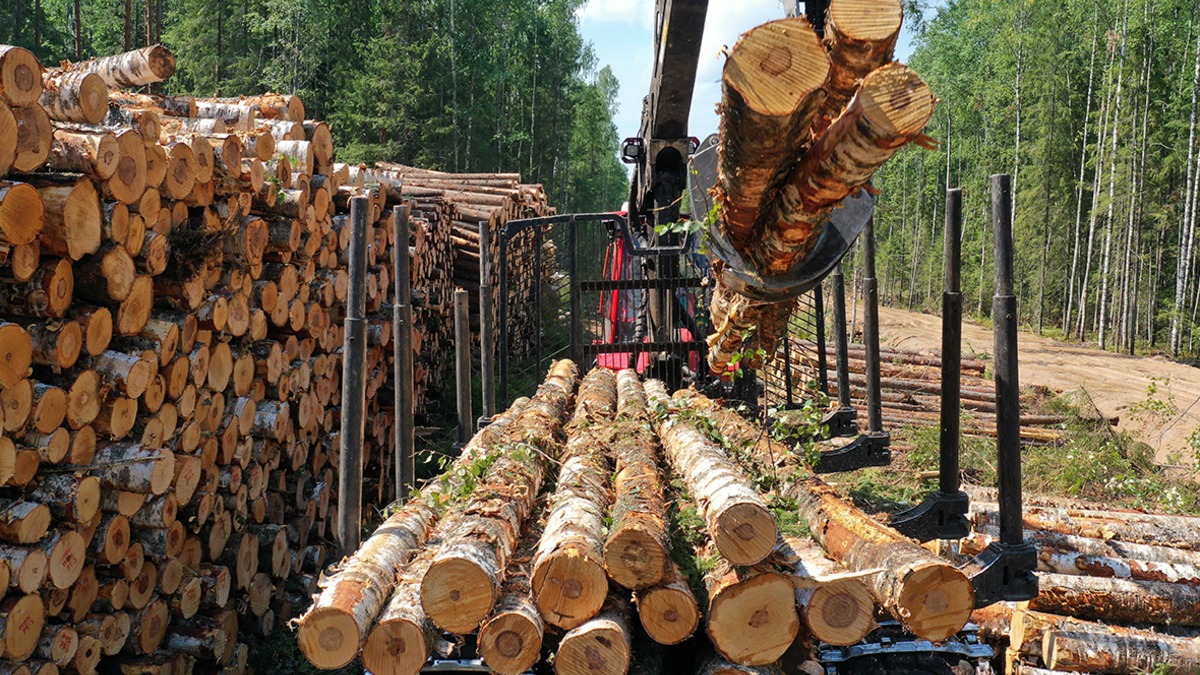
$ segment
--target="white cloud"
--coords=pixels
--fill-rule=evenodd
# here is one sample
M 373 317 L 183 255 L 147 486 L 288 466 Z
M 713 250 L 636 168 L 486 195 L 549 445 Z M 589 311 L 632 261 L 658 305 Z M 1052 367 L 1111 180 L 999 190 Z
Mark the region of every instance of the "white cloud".
M 625 23 L 638 26 L 648 31 L 652 29 L 655 9 L 655 0 L 589 0 L 575 12 L 577 19 L 585 26 L 590 23 L 598 24 L 611 23 Z

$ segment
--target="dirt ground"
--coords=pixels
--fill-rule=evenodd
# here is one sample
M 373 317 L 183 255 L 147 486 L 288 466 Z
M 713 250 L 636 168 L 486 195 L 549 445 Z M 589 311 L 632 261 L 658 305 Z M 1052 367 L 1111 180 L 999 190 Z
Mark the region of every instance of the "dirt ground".
M 1119 418 L 1118 428 L 1129 432 L 1154 448 L 1159 463 L 1191 463 L 1192 453 L 1188 446 L 1188 438 L 1200 425 L 1200 369 L 1175 363 L 1164 357 L 1131 357 L 1056 341 L 1022 331 L 1019 335 L 1019 374 L 1022 385 L 1041 385 L 1065 392 L 1084 388 L 1104 415 Z M 941 317 L 880 307 L 880 334 L 882 344 L 911 349 L 940 349 Z M 991 327 L 965 322 L 963 328 L 963 353 L 991 356 L 993 350 L 993 335 Z M 1166 405 L 1147 410 L 1147 388 L 1156 383 L 1159 390 L 1154 399 Z

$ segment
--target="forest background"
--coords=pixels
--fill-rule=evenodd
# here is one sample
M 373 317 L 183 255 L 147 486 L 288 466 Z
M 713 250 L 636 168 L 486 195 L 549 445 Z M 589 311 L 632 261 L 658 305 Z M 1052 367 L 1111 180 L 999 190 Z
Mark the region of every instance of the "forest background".
M 910 62 L 942 99 L 927 133 L 942 142 L 939 150 L 906 149 L 874 178 L 881 195 L 876 215 L 881 297 L 888 304 L 935 312 L 940 304 L 946 187 L 964 189 L 963 282 L 967 309 L 986 319 L 992 288 L 990 174 L 1012 174 L 1017 237 L 1017 290 L 1022 320 L 1038 332 L 1095 343 L 1102 348 L 1141 353 L 1158 350 L 1193 360 L 1200 351 L 1200 256 L 1196 255 L 1198 174 L 1197 95 L 1200 88 L 1200 0 L 948 0 L 914 12 L 919 3 L 907 1 L 916 47 Z M 618 84 L 609 67 L 600 69 L 575 17 L 584 0 L 26 0 L 0 2 L 0 42 L 30 47 L 46 64 L 108 54 L 159 41 L 176 51 L 180 72 L 166 83 L 164 93 L 233 96 L 271 90 L 301 94 L 310 117 L 329 120 L 343 161 L 386 160 L 463 172 L 520 171 L 528 182 L 541 182 L 561 212 L 617 209 L 627 192 L 626 174 L 617 158 L 616 101 Z

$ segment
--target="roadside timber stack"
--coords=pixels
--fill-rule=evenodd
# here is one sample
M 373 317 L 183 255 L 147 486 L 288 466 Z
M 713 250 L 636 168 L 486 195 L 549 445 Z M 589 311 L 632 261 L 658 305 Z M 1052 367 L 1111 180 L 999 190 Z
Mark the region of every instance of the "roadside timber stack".
M 47 70 L 25 49 L 0 45 L 0 428 L 0 671 L 11 673 L 96 673 L 244 672 L 248 651 L 239 634 L 268 635 L 309 605 L 333 538 L 351 196 L 368 197 L 368 411 L 364 460 L 375 476 L 390 476 L 394 416 L 391 408 L 393 259 L 398 252 L 411 256 L 417 413 L 433 405 L 439 371 L 451 356 L 449 321 L 454 286 L 479 286 L 478 234 L 473 247 L 469 233 L 483 221 L 498 229 L 511 218 L 552 213 L 540 185 L 522 185 L 518 174 L 490 175 L 480 197 L 478 178 L 384 165 L 372 169 L 338 163 L 327 124 L 307 119 L 299 97 L 273 94 L 220 100 L 148 95 L 134 90 L 172 76 L 175 55 L 158 46 Z M 407 204 L 411 212 L 403 242 L 394 240 L 393 208 Z M 392 492 L 384 477 L 366 490 L 370 504 Z

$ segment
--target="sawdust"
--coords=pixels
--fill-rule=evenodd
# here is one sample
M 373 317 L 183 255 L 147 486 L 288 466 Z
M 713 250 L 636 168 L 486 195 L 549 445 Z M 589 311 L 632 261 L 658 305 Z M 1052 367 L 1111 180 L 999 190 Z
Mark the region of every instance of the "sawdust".
M 1200 425 L 1200 369 L 1173 362 L 1164 356 L 1140 357 L 1117 354 L 1041 337 L 1022 330 L 1019 334 L 1019 378 L 1022 386 L 1041 385 L 1065 392 L 1083 388 L 1104 416 L 1119 418 L 1118 427 L 1154 448 L 1156 461 L 1169 464 L 1177 454 L 1190 463 L 1192 454 L 1187 441 Z M 941 317 L 882 307 L 879 311 L 881 343 L 886 346 L 935 351 L 941 348 Z M 962 346 L 963 354 L 990 357 L 994 349 L 992 328 L 964 321 Z M 1157 384 L 1155 400 L 1171 404 L 1175 410 L 1165 409 L 1168 415 L 1142 410 L 1149 399 L 1147 389 Z

